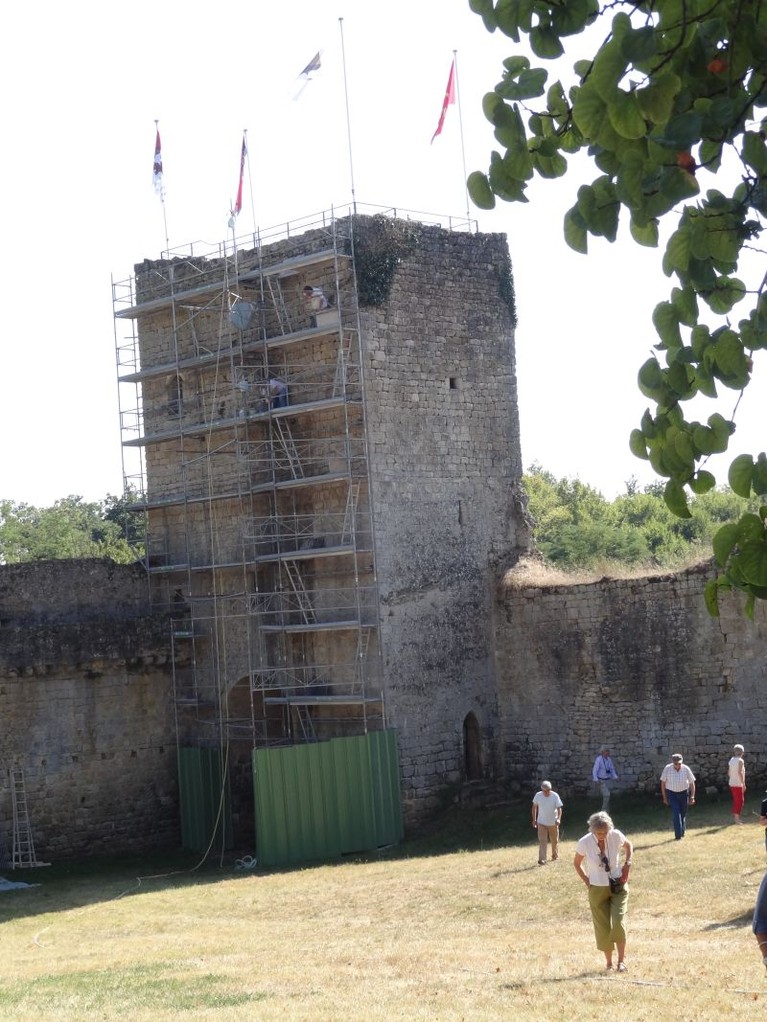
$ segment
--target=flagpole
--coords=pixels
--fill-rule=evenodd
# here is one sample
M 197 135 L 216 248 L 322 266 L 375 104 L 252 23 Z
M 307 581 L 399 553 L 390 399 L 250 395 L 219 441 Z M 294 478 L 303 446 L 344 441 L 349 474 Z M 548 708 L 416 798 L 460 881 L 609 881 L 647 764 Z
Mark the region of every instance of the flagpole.
M 159 196 L 161 201 L 163 216 L 164 230 L 166 245 L 166 251 L 169 255 L 169 239 L 165 201 L 164 180 L 162 166 L 160 161 L 160 176 L 161 180 Z M 156 131 L 156 139 L 159 139 L 159 119 L 154 120 Z M 157 149 L 156 147 L 155 160 L 157 157 Z
M 457 50 L 453 50 L 453 54 L 455 73 L 455 80 L 457 104 L 458 108 L 463 174 L 463 179 L 466 203 L 467 223 L 467 227 L 470 227 L 470 209 L 468 189 L 463 127 L 462 118 L 457 56 Z
M 339 17 L 339 22 L 341 41 L 342 60 L 347 131 L 350 173 L 352 204 L 353 211 L 356 215 L 356 203 L 354 177 L 352 150 L 352 144 L 350 120 L 348 90 L 343 28 L 343 17 Z

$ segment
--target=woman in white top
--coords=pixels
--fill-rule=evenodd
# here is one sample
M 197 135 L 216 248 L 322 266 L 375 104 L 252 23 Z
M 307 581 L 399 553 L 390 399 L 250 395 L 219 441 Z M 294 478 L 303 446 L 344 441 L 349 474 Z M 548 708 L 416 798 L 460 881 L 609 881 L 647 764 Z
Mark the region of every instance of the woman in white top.
M 597 946 L 605 955 L 607 970 L 613 969 L 613 950 L 617 948 L 618 960 L 617 967 L 620 972 L 626 972 L 625 956 L 626 938 L 625 920 L 628 898 L 628 882 L 632 860 L 633 845 L 623 833 L 616 829 L 610 816 L 605 812 L 598 812 L 588 818 L 589 832 L 578 841 L 574 858 L 575 870 L 587 887 Z M 622 853 L 623 865 L 619 861 Z
M 728 762 L 728 781 L 732 799 L 733 823 L 742 825 L 741 814 L 744 803 L 746 790 L 745 775 L 745 766 L 743 757 L 744 747 L 737 743 L 733 749 L 734 754 Z

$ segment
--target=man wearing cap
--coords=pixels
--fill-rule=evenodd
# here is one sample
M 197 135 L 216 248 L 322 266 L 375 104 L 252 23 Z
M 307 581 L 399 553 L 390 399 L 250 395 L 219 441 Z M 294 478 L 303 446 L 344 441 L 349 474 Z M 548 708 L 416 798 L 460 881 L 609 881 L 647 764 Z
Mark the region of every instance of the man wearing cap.
M 671 807 L 675 837 L 678 841 L 685 836 L 687 806 L 695 802 L 695 777 L 690 768 L 683 763 L 683 758 L 681 754 L 675 752 L 672 756 L 672 761 L 664 767 L 660 779 L 660 783 L 663 802 Z
M 537 830 L 539 842 L 539 852 L 538 865 L 545 865 L 547 860 L 547 846 L 550 841 L 552 849 L 552 860 L 558 860 L 559 824 L 561 820 L 563 803 L 558 794 L 552 790 L 551 781 L 544 780 L 541 785 L 541 790 L 537 792 L 532 801 L 532 826 Z

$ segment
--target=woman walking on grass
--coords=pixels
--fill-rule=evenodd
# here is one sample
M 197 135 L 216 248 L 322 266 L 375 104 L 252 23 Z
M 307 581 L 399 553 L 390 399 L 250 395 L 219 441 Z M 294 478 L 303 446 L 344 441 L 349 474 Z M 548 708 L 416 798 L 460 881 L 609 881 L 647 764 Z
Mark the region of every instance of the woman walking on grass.
M 628 970 L 625 962 L 626 936 L 625 922 L 629 890 L 627 886 L 632 862 L 632 844 L 623 833 L 616 829 L 610 816 L 603 811 L 590 815 L 588 821 L 589 832 L 578 841 L 574 858 L 575 870 L 587 887 L 597 946 L 605 955 L 606 969 L 613 970 L 613 949 L 617 950 L 617 968 L 620 973 Z M 622 852 L 623 864 L 618 863 Z M 585 861 L 586 872 L 582 867 Z

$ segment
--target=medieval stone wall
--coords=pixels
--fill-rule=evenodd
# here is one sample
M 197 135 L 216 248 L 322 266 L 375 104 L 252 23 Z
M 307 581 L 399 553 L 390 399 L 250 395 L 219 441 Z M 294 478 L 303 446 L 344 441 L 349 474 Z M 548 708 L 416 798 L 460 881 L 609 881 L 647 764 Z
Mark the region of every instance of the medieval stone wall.
M 560 587 L 516 587 L 512 571 L 502 586 L 496 634 L 503 755 L 508 779 L 527 790 L 548 777 L 559 787 L 582 792 L 589 789 L 593 762 L 602 744 L 608 744 L 620 776 L 620 788 L 657 791 L 659 774 L 673 752 L 681 752 L 702 785 L 726 790 L 726 764 L 737 741 L 745 746 L 752 791 L 758 779 L 767 777 L 767 741 L 761 725 L 767 703 L 767 607 L 757 605 L 753 622 L 744 615 L 740 596 L 724 597 L 719 619 L 708 616 L 702 594 L 711 569 L 705 566 L 679 574 Z
M 361 330 L 365 353 L 367 427 L 381 613 L 383 668 L 389 721 L 399 733 L 405 812 L 411 819 L 430 807 L 443 787 L 459 783 L 465 776 L 463 725 L 470 712 L 479 721 L 484 747 L 483 771 L 498 772 L 496 677 L 492 648 L 493 594 L 499 564 L 510 564 L 528 547 L 529 535 L 519 496 L 521 466 L 513 341 L 514 309 L 505 284 L 511 281 L 505 236 L 452 233 L 432 227 L 414 230 L 394 272 L 388 297 L 381 305 L 363 308 Z
M 175 734 L 172 706 L 167 619 L 150 614 L 146 576 L 140 565 L 122 566 L 96 560 L 44 562 L 0 567 L 0 853 L 12 851 L 12 804 L 8 769 L 14 764 L 23 767 L 30 822 L 38 858 L 47 861 L 111 852 L 172 846 L 179 843 Z

